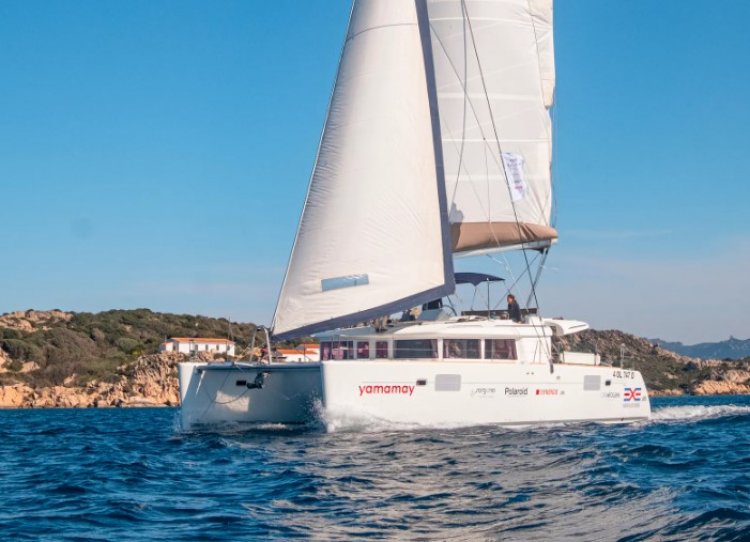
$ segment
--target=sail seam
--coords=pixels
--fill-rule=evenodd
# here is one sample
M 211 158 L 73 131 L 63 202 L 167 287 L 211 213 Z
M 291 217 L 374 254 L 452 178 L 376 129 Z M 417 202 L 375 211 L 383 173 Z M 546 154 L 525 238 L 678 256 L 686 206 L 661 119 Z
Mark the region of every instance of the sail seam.
M 462 10 L 463 17 L 464 43 L 464 73 L 462 77 L 453 61 L 448 53 L 445 45 L 441 39 L 439 34 L 435 31 L 435 35 L 438 44 L 445 55 L 445 57 L 463 90 L 462 96 L 464 97 L 463 103 L 462 132 L 461 146 L 457 149 L 459 152 L 459 163 L 457 169 L 456 181 L 451 199 L 451 203 L 455 202 L 456 196 L 459 189 L 459 180 L 462 178 L 461 171 L 463 167 L 464 146 L 466 141 L 471 141 L 464 137 L 466 129 L 467 113 L 467 105 L 476 121 L 483 139 L 477 141 L 487 141 L 484 129 L 481 125 L 478 112 L 472 100 L 473 93 L 469 93 L 466 83 L 468 76 L 468 47 L 466 41 L 466 31 L 467 21 L 465 15 Z M 465 169 L 464 173 L 469 179 L 469 185 L 483 211 L 485 211 L 483 199 L 477 191 L 473 177 L 469 171 Z M 490 219 L 489 209 L 487 210 L 488 222 Z M 449 141 L 457 141 L 454 137 Z M 497 245 L 499 239 L 495 239 Z
M 368 32 L 381 29 L 395 27 L 411 27 L 416 26 L 412 23 L 394 23 L 396 24 L 391 24 L 369 27 L 350 35 L 346 37 L 346 42 L 350 41 L 359 36 Z

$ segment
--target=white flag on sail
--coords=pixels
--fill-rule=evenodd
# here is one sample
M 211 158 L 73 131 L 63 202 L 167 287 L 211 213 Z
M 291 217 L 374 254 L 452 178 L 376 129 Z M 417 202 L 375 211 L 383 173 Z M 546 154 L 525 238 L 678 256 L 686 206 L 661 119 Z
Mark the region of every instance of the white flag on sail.
M 526 197 L 528 190 L 524 177 L 523 169 L 524 163 L 524 158 L 519 154 L 508 152 L 502 152 L 502 158 L 506 176 L 513 202 L 521 201 Z

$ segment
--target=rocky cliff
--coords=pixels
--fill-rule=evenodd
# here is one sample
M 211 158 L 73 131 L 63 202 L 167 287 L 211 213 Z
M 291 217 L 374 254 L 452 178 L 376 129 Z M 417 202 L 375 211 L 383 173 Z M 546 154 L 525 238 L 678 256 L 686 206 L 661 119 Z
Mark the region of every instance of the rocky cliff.
M 121 368 L 121 372 L 115 382 L 101 382 L 94 379 L 85 385 L 75 385 L 73 377 L 65 385 L 43 386 L 39 387 L 26 383 L 17 383 L 0 386 L 0 407 L 102 407 L 125 406 L 175 406 L 179 404 L 177 376 L 177 363 L 185 358 L 183 354 L 169 353 L 142 356 L 134 364 Z
M 230 324 L 227 320 L 198 316 L 155 313 L 146 309 L 124 311 L 116 310 L 94 314 L 28 310 L 0 315 L 0 407 L 77 407 L 175 405 L 179 403 L 177 380 L 177 363 L 187 357 L 177 353 L 156 353 L 161 342 L 168 336 L 198 336 L 225 337 L 232 332 L 249 338 L 255 326 L 251 324 Z M 246 341 L 236 339 L 239 352 L 246 346 Z

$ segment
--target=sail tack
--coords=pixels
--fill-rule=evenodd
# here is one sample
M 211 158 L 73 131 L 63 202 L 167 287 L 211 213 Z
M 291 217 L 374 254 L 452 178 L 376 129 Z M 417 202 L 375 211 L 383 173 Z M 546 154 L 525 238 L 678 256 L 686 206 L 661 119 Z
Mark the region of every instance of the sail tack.
M 413 306 L 453 292 L 454 284 L 439 131 L 426 6 L 423 1 L 385 0 L 357 0 L 354 5 L 347 36 L 311 182 L 273 322 L 274 335 L 281 339 L 349 325 Z
M 431 31 L 443 148 L 447 197 L 452 234 L 452 248 L 455 253 L 468 253 L 525 246 L 544 246 L 556 239 L 557 233 L 550 223 L 552 202 L 551 183 L 552 130 L 549 111 L 553 101 L 555 80 L 552 32 L 552 0 L 427 0 Z

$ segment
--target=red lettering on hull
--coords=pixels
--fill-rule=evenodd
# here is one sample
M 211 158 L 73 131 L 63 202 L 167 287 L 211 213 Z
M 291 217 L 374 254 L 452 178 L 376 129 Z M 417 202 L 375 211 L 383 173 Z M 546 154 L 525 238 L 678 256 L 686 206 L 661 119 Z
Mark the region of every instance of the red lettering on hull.
M 558 389 L 548 388 L 537 388 L 536 391 L 536 395 L 556 395 L 560 394 Z
M 359 385 L 359 396 L 380 394 L 399 395 L 406 395 L 410 396 L 414 393 L 415 386 L 411 385 L 401 385 L 397 384 L 395 385 Z

